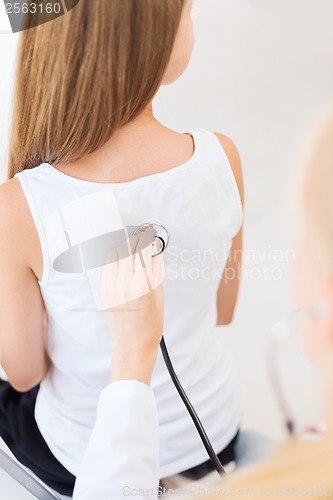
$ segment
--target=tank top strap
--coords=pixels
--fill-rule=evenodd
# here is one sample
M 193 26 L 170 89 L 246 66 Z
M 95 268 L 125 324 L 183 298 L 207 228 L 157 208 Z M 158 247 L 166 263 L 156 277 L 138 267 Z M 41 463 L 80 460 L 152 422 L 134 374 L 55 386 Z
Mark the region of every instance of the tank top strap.
M 217 168 L 221 169 L 220 172 L 228 186 L 230 187 L 231 193 L 235 200 L 238 219 L 237 227 L 240 229 L 243 222 L 243 207 L 239 191 L 232 167 L 223 146 L 215 132 L 202 128 L 195 131 L 198 145 L 198 155 L 206 159 L 215 160 L 217 164 Z

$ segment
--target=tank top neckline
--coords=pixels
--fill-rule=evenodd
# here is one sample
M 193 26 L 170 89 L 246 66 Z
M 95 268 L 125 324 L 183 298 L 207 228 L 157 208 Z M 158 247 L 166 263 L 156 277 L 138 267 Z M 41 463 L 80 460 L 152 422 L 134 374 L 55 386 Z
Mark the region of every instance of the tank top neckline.
M 63 172 L 50 164 L 51 163 L 44 162 L 41 166 L 47 169 L 52 174 L 63 180 L 77 185 L 93 187 L 101 187 L 124 188 L 129 187 L 152 180 L 169 177 L 169 176 L 185 170 L 191 166 L 197 159 L 199 153 L 198 136 L 199 130 L 192 130 L 184 133 L 191 135 L 193 139 L 194 149 L 192 156 L 188 160 L 181 164 L 167 170 L 144 176 L 128 181 L 116 183 L 108 183 L 89 181 L 74 177 Z

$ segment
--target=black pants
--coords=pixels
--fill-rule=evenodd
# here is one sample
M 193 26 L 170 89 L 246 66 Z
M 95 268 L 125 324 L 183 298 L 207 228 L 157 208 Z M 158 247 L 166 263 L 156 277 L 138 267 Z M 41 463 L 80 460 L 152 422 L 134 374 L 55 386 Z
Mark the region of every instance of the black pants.
M 39 386 L 25 393 L 16 392 L 7 382 L 0 380 L 0 436 L 5 442 L 18 461 L 34 472 L 41 480 L 60 494 L 72 496 L 75 481 L 75 477 L 56 459 L 48 447 L 39 430 L 34 417 L 35 402 Z M 195 480 L 200 479 L 214 469 L 209 460 L 182 473 L 186 477 Z M 217 454 L 223 465 L 235 459 L 235 447 L 238 437 L 238 432 L 235 437 L 223 451 Z
M 201 479 L 209 473 L 215 469 L 211 460 L 210 459 L 200 464 L 183 472 L 180 474 L 189 479 L 193 480 L 197 480 Z M 234 437 L 228 445 L 220 452 L 217 455 L 222 465 L 225 465 L 232 461 L 236 461 L 235 447 L 238 440 L 239 434 L 239 430 Z
M 48 447 L 39 430 L 34 417 L 35 402 L 39 387 L 38 386 L 28 392 L 22 393 L 15 391 L 7 382 L 0 380 L 0 436 L 5 442 L 18 461 L 30 469 L 45 483 L 59 493 L 68 496 L 72 496 L 74 486 L 75 478 L 53 455 Z

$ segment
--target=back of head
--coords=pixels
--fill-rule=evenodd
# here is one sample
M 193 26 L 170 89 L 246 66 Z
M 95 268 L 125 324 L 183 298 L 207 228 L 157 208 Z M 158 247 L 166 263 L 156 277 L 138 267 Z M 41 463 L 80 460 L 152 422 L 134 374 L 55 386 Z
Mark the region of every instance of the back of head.
M 101 0 L 96 1 L 80 0 L 78 4 L 68 13 L 49 22 L 23 31 L 20 35 L 17 62 L 8 174 L 9 179 L 17 172 L 47 162 L 55 166 L 68 161 L 76 160 L 97 149 L 109 140 L 115 130 L 134 119 L 150 102 L 159 88 L 171 56 L 186 0 Z

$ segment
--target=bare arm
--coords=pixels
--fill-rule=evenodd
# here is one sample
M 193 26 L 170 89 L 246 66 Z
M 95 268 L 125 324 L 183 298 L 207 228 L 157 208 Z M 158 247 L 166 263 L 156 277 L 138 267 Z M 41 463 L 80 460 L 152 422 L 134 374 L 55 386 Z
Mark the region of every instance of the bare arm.
M 152 258 L 152 245 L 153 237 L 148 236 L 149 230 L 144 234 L 131 237 L 119 247 L 117 257 L 113 262 L 104 267 L 102 278 L 102 300 L 107 308 L 106 313 L 113 337 L 112 381 L 131 379 L 140 381 L 149 385 L 154 367 L 160 342 L 163 334 L 164 308 L 163 267 L 163 253 Z M 122 254 L 129 255 L 125 258 L 118 258 Z
M 31 233 L 35 230 L 34 223 L 20 185 L 17 178 L 0 185 L 0 334 L 1 363 L 13 387 L 19 391 L 26 391 L 38 384 L 47 372 L 49 365 L 49 360 L 45 350 L 45 315 L 43 302 L 36 276 L 28 263 L 28 257 L 35 248 L 32 242 Z
M 231 323 L 236 305 L 238 295 L 240 280 L 240 271 L 242 263 L 243 233 L 242 228 L 238 234 L 234 237 L 225 269 L 222 275 L 217 295 L 217 325 L 226 325 Z M 240 158 L 237 149 L 231 140 L 222 134 L 216 133 L 225 151 L 231 165 L 236 180 L 242 203 L 242 205 L 244 201 L 243 178 Z

